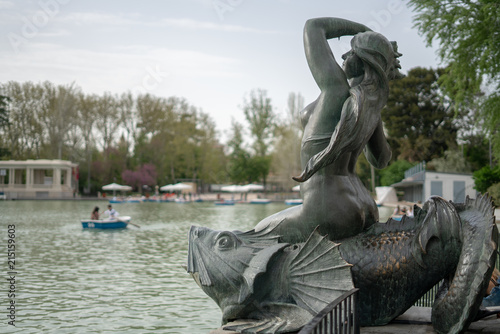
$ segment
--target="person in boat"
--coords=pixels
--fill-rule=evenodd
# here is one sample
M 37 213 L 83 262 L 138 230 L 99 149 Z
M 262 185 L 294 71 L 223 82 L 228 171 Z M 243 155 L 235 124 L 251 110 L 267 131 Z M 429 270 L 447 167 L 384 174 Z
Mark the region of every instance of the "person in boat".
M 301 147 L 302 174 L 294 179 L 302 183 L 300 188 L 303 204 L 283 211 L 268 217 L 257 224 L 255 232 L 279 234 L 284 241 L 291 242 L 300 241 L 318 226 L 321 234 L 328 234 L 332 241 L 355 235 L 378 221 L 378 210 L 375 202 L 355 172 L 356 162 L 362 150 L 372 166 L 379 168 L 385 168 L 390 160 L 392 153 L 385 137 L 380 112 L 387 100 L 389 89 L 389 80 L 401 77 L 396 42 L 390 42 L 382 35 L 372 31 L 367 26 L 340 18 L 315 18 L 307 21 L 304 28 L 304 45 L 307 62 L 314 78 L 321 91 L 318 98 L 304 109 L 300 115 L 304 129 Z M 336 61 L 328 43 L 328 39 L 339 38 L 348 35 L 354 35 L 351 41 L 351 50 L 342 56 L 344 62 L 342 68 Z
M 111 204 L 108 205 L 108 210 L 105 211 L 104 214 L 108 214 L 108 218 L 112 219 L 117 218 L 119 214 L 118 213 L 115 209 L 113 209 Z
M 93 210 L 91 214 L 91 220 L 99 220 L 100 218 L 99 207 L 96 206 Z

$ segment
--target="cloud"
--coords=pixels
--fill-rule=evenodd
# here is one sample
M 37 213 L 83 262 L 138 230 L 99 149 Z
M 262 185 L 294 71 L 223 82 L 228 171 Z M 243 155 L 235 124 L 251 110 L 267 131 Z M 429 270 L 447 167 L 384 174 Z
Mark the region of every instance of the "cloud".
M 13 2 L 12 1 L 0 0 L 0 9 L 9 9 L 14 7 L 15 6 Z
M 0 53 L 0 60 L 3 76 L 6 80 L 23 81 L 43 81 L 48 80 L 57 83 L 75 82 L 87 91 L 96 92 L 110 91 L 114 93 L 120 93 L 148 83 L 148 87 L 152 87 L 154 82 L 148 77 L 162 77 L 156 80 L 164 85 L 179 80 L 210 80 L 215 81 L 241 75 L 237 60 L 227 57 L 216 56 L 200 52 L 137 45 L 118 48 L 105 52 L 67 48 L 56 44 L 40 43 L 31 43 L 26 50 L 15 57 L 9 57 L 7 53 Z M 159 87 L 159 84 L 153 86 Z
M 206 30 L 228 32 L 270 33 L 274 33 L 276 32 L 262 30 L 238 25 L 224 24 L 205 21 L 201 21 L 185 18 L 166 18 L 158 20 L 144 20 L 136 15 L 132 16 L 128 16 L 90 12 L 74 12 L 58 18 L 59 21 L 67 23 L 72 23 L 78 25 L 86 25 L 129 26 L 134 25 L 156 27 L 170 27 L 193 30 Z
M 236 32 L 243 32 L 262 33 L 266 33 L 270 32 L 257 29 L 236 25 L 222 24 L 210 22 L 197 21 L 192 19 L 164 19 L 158 22 L 151 23 L 151 25 L 166 26 L 188 29 L 199 30 L 211 30 L 215 31 Z
M 112 25 L 133 25 L 141 23 L 133 19 L 111 14 L 105 14 L 93 12 L 72 12 L 57 19 L 61 22 L 66 22 L 73 23 L 77 25 L 93 25 L 97 24 Z

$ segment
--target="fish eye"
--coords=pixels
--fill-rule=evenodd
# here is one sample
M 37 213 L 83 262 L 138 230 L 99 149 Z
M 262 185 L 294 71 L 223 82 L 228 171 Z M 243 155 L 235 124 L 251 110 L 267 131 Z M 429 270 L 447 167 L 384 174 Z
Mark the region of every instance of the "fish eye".
M 217 238 L 216 243 L 216 245 L 219 249 L 224 250 L 230 249 L 234 248 L 235 244 L 235 240 L 231 237 L 231 235 L 226 234 L 222 234 Z

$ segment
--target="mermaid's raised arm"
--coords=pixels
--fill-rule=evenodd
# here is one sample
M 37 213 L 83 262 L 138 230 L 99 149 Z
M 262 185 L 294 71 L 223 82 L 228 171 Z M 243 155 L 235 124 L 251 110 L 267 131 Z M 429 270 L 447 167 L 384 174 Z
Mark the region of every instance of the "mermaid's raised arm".
M 347 79 L 343 70 L 336 61 L 328 43 L 328 39 L 349 35 L 354 35 L 361 32 L 372 31 L 368 27 L 355 22 L 339 18 L 334 18 L 327 17 L 310 19 L 306 23 L 304 29 L 304 45 L 307 61 L 312 74 L 320 89 L 324 89 L 333 85 L 343 85 L 348 89 Z

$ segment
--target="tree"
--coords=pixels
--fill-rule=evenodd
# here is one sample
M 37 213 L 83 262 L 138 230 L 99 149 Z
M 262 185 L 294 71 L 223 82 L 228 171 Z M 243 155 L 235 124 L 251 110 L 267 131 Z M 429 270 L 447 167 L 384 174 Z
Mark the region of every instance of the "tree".
M 473 172 L 473 177 L 475 185 L 475 189 L 479 192 L 483 193 L 487 192 L 488 188 L 493 185 L 500 182 L 500 167 L 496 167 L 492 168 L 489 166 L 485 166 L 477 171 Z
M 229 159 L 227 167 L 227 171 L 232 182 L 237 183 L 242 183 L 247 181 L 248 177 L 248 167 L 250 158 L 250 154 L 244 149 L 243 128 L 241 124 L 232 119 L 231 129 L 232 133 L 230 139 L 227 144 L 230 151 L 229 155 Z
M 95 142 L 93 130 L 93 127 L 97 118 L 97 109 L 96 111 L 97 96 L 93 95 L 85 95 L 80 92 L 77 96 L 77 126 L 83 139 L 84 153 L 83 161 L 86 162 L 85 167 L 81 169 L 82 174 L 85 174 L 86 178 L 81 178 L 84 182 L 81 184 L 84 189 L 84 194 L 88 194 L 92 192 L 91 185 L 91 179 L 92 175 L 91 171 L 92 161 L 92 154 L 95 149 Z
M 266 156 L 269 152 L 273 136 L 275 125 L 276 116 L 271 103 L 271 99 L 267 97 L 267 91 L 260 89 L 252 90 L 250 94 L 250 99 L 245 101 L 243 108 L 244 114 L 249 124 L 250 134 L 254 137 L 253 148 L 257 156 Z
M 264 165 L 257 168 L 262 173 L 261 177 L 265 186 L 270 167 L 269 159 L 264 159 L 269 153 L 273 139 L 273 136 L 275 128 L 276 116 L 271 103 L 271 99 L 267 97 L 267 91 L 260 89 L 251 91 L 249 100 L 245 100 L 243 109 L 247 122 L 248 120 L 251 135 L 254 137 L 253 148 L 256 156 L 261 158 L 257 160 Z
M 395 183 L 399 182 L 404 179 L 404 172 L 415 165 L 410 162 L 405 160 L 397 160 L 389 165 L 388 167 L 384 169 L 379 171 L 381 178 L 380 182 L 382 186 L 389 186 Z
M 496 158 L 500 158 L 500 134 L 497 130 L 500 120 L 500 77 L 500 19 L 500 4 L 494 0 L 479 0 L 475 1 L 463 0 L 448 0 L 444 1 L 432 0 L 410 0 L 409 5 L 417 13 L 414 17 L 415 25 L 421 34 L 425 36 L 429 47 L 434 41 L 438 41 L 438 54 L 442 61 L 447 64 L 446 71 L 441 77 L 439 83 L 454 102 L 455 106 L 462 104 L 470 104 L 481 92 L 482 85 L 490 86 L 485 98 L 481 103 L 481 115 L 484 120 L 484 125 L 493 140 Z
M 449 101 L 443 99 L 437 83 L 441 71 L 417 67 L 410 70 L 405 78 L 390 82 L 390 91 L 386 107 L 382 111 L 382 116 L 393 151 L 393 158 L 407 160 L 411 162 L 426 161 L 442 156 L 447 149 L 456 147 L 457 127 L 453 112 L 450 108 Z
M 64 145 L 67 141 L 70 130 L 76 123 L 77 110 L 76 105 L 77 99 L 76 95 L 77 93 L 74 85 L 62 86 L 63 85 L 56 86 L 49 82 L 44 82 L 43 88 L 47 103 L 40 116 L 41 121 L 46 129 L 47 138 L 45 142 L 46 146 L 45 151 L 47 152 L 45 156 L 58 159 L 62 159 Z
M 11 100 L 6 96 L 0 95 L 0 134 L 3 133 L 3 129 L 7 127 L 9 123 L 9 119 L 8 102 Z M 3 141 L 5 140 L 0 139 L 0 160 L 3 156 L 7 156 L 6 157 L 10 154 L 9 150 L 4 147 L 7 144 Z
M 2 137 L 5 141 L 5 145 L 10 152 L 12 159 L 40 159 L 46 130 L 40 116 L 47 107 L 47 102 L 42 85 L 31 83 L 33 82 L 19 83 L 11 81 L 1 86 L 2 94 L 10 97 L 9 122 L 6 128 L 4 128 Z
M 104 95 L 98 97 L 96 103 L 96 130 L 99 135 L 101 148 L 103 152 L 111 152 L 110 149 L 118 136 L 118 130 L 121 124 L 121 120 L 119 112 L 117 108 L 117 99 L 109 93 L 105 93 Z M 104 156 L 105 160 L 108 156 Z
M 443 157 L 433 159 L 426 165 L 427 169 L 431 170 L 432 169 L 438 172 L 453 173 L 469 173 L 472 171 L 470 165 L 465 158 L 463 152 L 456 150 L 449 150 L 445 152 Z
M 7 125 L 8 123 L 9 118 L 8 107 L 9 97 L 1 95 L 0 96 L 0 127 L 3 127 Z
M 144 185 L 151 187 L 154 187 L 157 183 L 157 175 L 155 166 L 152 164 L 143 164 L 137 171 L 125 170 L 121 175 L 123 180 L 126 184 L 131 186 L 141 193 Z
M 289 95 L 287 112 L 284 118 L 277 122 L 275 134 L 276 140 L 276 148 L 273 154 L 271 168 L 284 189 L 289 190 L 297 183 L 290 178 L 295 175 L 300 175 L 301 171 L 300 157 L 300 153 L 302 133 L 302 128 L 300 120 L 300 112 L 304 107 L 304 99 L 300 93 L 296 94 L 292 92 Z

